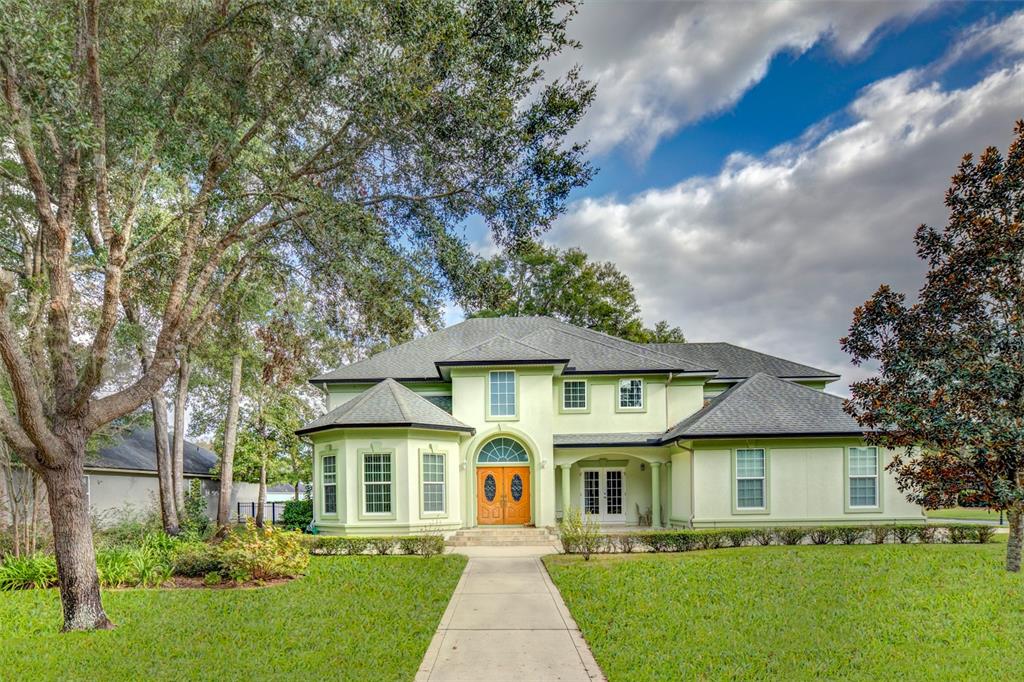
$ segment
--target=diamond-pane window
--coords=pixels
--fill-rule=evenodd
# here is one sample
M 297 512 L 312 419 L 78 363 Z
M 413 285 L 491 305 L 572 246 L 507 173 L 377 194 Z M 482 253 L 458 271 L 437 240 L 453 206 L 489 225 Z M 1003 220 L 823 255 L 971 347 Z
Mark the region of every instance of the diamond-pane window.
M 480 451 L 478 458 L 478 463 L 529 463 L 529 458 L 523 446 L 511 438 L 499 437 L 487 442 Z

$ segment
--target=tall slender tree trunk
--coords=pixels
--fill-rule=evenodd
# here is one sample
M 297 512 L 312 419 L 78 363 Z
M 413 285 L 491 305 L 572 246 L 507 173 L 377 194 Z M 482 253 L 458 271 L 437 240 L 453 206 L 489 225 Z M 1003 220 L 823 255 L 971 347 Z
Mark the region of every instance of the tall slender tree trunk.
M 103 609 L 87 500 L 83 485 L 85 453 L 85 437 L 77 437 L 74 442 L 66 445 L 73 454 L 57 468 L 45 468 L 42 473 L 47 492 L 64 619 L 63 631 L 101 629 L 109 629 L 113 627 Z
M 1007 516 L 1009 531 L 1009 535 L 1007 543 L 1006 564 L 1006 570 L 1012 572 L 1020 572 L 1021 568 L 1022 545 L 1024 545 L 1024 512 L 1020 504 L 1015 504 L 1007 510 Z
M 226 528 L 230 521 L 230 503 L 233 479 L 233 466 L 234 452 L 236 447 L 242 372 L 242 356 L 237 354 L 233 357 L 229 401 L 225 424 L 224 439 L 224 449 L 222 454 L 220 470 L 220 489 L 219 494 L 217 523 L 222 530 Z
M 165 398 L 162 392 L 158 391 L 151 400 L 154 421 L 153 425 L 155 446 L 160 510 L 165 532 L 171 535 L 177 535 L 180 531 L 180 524 L 175 501 L 171 455 L 168 440 L 167 407 Z
M 185 487 L 183 471 L 184 458 L 185 413 L 191 370 L 187 349 L 180 353 L 174 407 L 173 450 L 173 487 L 175 503 L 179 519 L 184 513 L 184 501 Z
M 267 493 L 267 460 L 265 452 L 261 458 L 260 469 L 258 494 L 256 520 L 256 525 L 261 528 L 264 526 L 265 520 L 264 508 L 265 508 Z

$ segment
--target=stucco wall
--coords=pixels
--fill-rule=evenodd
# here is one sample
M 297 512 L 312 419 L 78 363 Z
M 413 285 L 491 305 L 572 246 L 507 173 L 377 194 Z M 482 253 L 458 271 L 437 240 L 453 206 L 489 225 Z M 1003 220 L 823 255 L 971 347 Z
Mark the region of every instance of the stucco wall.
M 880 507 L 875 510 L 851 510 L 846 506 L 847 482 L 844 456 L 848 447 L 863 445 L 859 440 L 815 441 L 811 440 L 753 441 L 718 443 L 710 441 L 694 445 L 693 476 L 694 497 L 692 509 L 694 526 L 727 525 L 754 525 L 788 523 L 866 523 L 898 520 L 923 521 L 920 507 L 909 503 L 896 487 L 895 480 L 883 470 L 892 457 L 892 451 L 880 450 L 883 469 L 880 482 Z M 736 447 L 765 448 L 767 460 L 767 510 L 762 513 L 734 509 L 735 489 L 732 458 Z

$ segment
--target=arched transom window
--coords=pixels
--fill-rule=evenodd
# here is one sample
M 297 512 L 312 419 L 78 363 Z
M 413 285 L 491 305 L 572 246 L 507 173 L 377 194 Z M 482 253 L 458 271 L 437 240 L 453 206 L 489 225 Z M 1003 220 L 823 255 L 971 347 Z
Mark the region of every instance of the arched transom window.
M 516 441 L 510 438 L 500 437 L 487 442 L 483 447 L 478 456 L 478 463 L 528 463 L 529 459 L 526 450 Z

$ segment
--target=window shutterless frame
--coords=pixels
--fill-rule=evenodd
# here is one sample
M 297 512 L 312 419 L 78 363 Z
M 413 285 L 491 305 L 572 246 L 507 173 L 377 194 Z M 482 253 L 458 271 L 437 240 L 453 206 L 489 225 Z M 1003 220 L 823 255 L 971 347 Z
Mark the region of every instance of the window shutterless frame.
M 447 452 L 439 451 L 424 449 L 419 451 L 420 477 L 420 518 L 444 518 L 448 516 L 447 485 Z
M 518 373 L 510 368 L 505 370 L 491 370 L 487 374 L 485 404 L 486 408 L 485 419 L 489 421 L 518 420 Z
M 731 452 L 732 470 L 732 505 L 734 514 L 769 514 L 769 480 L 770 460 L 768 451 L 763 448 L 738 448 Z
M 590 411 L 589 394 L 589 382 L 585 379 L 564 379 L 561 383 L 559 401 L 559 411 L 565 413 L 586 413 Z
M 337 460 L 336 455 L 321 455 L 321 474 L 322 508 L 321 510 L 324 515 L 337 515 Z
M 882 488 L 882 459 L 880 450 L 873 446 L 852 446 L 845 448 L 844 477 L 845 512 L 849 513 L 868 512 L 879 512 L 883 511 Z
M 631 377 L 629 378 L 622 378 L 618 380 L 616 389 L 615 406 L 617 412 L 643 412 L 646 408 L 646 382 L 643 378 L 637 377 Z
M 397 499 L 395 493 L 396 468 L 397 463 L 394 450 L 383 450 L 361 449 L 357 451 L 359 460 L 359 477 L 358 481 L 360 498 L 359 519 L 391 520 L 396 518 Z

